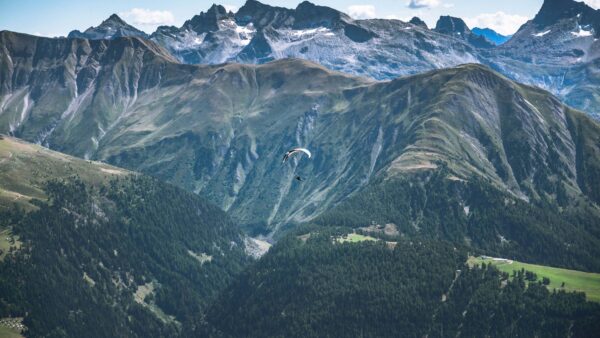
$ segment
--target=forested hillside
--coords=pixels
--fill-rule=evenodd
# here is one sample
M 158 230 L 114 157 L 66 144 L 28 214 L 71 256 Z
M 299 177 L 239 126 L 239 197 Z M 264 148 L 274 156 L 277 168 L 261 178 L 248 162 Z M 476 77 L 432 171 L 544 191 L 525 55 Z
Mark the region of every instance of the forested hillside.
M 549 291 L 540 283 L 531 283 L 527 288 L 524 273 L 512 278 L 490 266 L 469 268 L 466 264 L 467 252 L 446 242 L 399 240 L 395 241 L 383 240 L 340 243 L 336 238 L 350 229 L 312 227 L 308 230 L 298 231 L 281 240 L 264 258 L 243 273 L 239 279 L 210 308 L 207 317 L 212 335 L 253 337 L 276 336 L 297 337 L 348 336 L 383 337 L 416 336 L 444 337 L 453 336 L 475 337 L 490 336 L 564 336 L 587 337 L 595 335 L 599 328 L 600 304 L 585 302 L 584 295 Z
M 401 237 L 445 240 L 474 249 L 484 250 L 487 254 L 588 271 L 600 271 L 600 263 L 597 258 L 600 254 L 600 229 L 598 225 L 600 214 L 595 204 L 587 198 L 568 202 L 560 185 L 554 193 L 557 198 L 534 202 L 527 202 L 497 189 L 484 180 L 473 177 L 468 181 L 454 178 L 445 168 L 436 171 L 404 176 L 391 180 L 380 180 L 318 217 L 315 222 L 324 226 L 339 225 L 360 228 L 373 224 L 384 225 L 390 223 L 396 227 Z M 548 189 L 555 189 L 549 181 Z
M 0 216 L 0 228 L 6 248 L 0 256 L 0 317 L 23 317 L 27 336 L 66 336 L 79 337 L 100 336 L 123 337 L 173 336 L 198 325 L 207 306 L 216 296 L 248 262 L 241 232 L 223 211 L 195 195 L 159 181 L 136 174 L 108 175 L 99 168 L 116 168 L 77 159 L 40 149 L 34 158 L 45 166 L 39 168 L 21 166 L 19 174 L 7 183 L 3 180 L 1 188 L 13 187 L 16 192 L 35 186 L 33 197 L 26 202 L 3 200 Z M 4 168 L 17 168 L 32 152 L 16 152 L 0 164 Z M 41 148 L 5 139 L 0 144 L 13 150 Z M 36 175 L 30 171 L 48 168 L 44 175 Z M 67 168 L 68 175 L 62 177 L 61 164 Z

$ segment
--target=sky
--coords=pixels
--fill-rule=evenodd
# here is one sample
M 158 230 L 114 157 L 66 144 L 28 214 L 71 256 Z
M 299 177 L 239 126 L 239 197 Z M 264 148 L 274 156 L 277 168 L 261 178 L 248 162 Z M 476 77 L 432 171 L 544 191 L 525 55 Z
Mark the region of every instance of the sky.
M 216 0 L 172 0 L 168 1 L 150 0 L 113 0 L 93 1 L 71 0 L 0 0 L 0 30 L 8 30 L 44 36 L 65 36 L 72 30 L 77 29 L 82 31 L 91 26 L 96 26 L 109 16 L 115 13 L 132 25 L 148 33 L 152 32 L 160 25 L 169 25 L 180 26 L 194 15 L 207 10 Z M 440 15 L 461 16 L 470 27 L 486 27 L 491 28 L 505 35 L 512 34 L 524 23 L 535 16 L 542 4 L 543 0 L 360 0 L 310 0 L 315 4 L 332 7 L 346 13 L 355 18 L 394 18 L 406 21 L 415 15 L 424 20 L 430 27 L 434 27 Z M 258 0 L 264 3 L 276 6 L 295 8 L 301 0 Z M 220 4 L 233 11 L 242 6 L 245 0 L 222 0 Z M 600 8 L 600 0 L 584 0 L 593 7 Z

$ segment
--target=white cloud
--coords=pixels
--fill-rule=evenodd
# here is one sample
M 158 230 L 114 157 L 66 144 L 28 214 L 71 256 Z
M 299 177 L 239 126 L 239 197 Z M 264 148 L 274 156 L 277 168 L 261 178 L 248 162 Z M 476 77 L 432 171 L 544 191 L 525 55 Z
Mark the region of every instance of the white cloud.
M 238 11 L 239 7 L 235 5 L 232 5 L 226 4 L 222 6 L 226 9 L 227 12 L 231 12 L 236 13 Z
M 407 6 L 412 9 L 432 8 L 440 5 L 440 1 L 438 0 L 410 0 L 410 1 Z
M 589 6 L 595 9 L 600 9 L 600 0 L 585 0 L 581 2 L 583 2 L 587 4 Z
M 465 21 L 470 28 L 478 27 L 481 28 L 490 28 L 503 35 L 510 35 L 515 33 L 522 24 L 529 20 L 529 18 L 520 15 L 508 14 L 500 11 L 495 13 L 483 13 L 471 18 L 465 18 Z
M 173 14 L 169 11 L 153 10 L 142 8 L 133 8 L 128 11 L 119 13 L 119 15 L 126 21 L 135 25 L 139 25 L 144 26 L 147 28 L 153 28 L 157 26 L 164 25 L 169 25 L 174 23 L 175 19 Z
M 42 33 L 38 31 L 35 32 L 31 34 L 33 35 L 43 37 L 53 38 L 54 37 L 58 37 L 59 35 L 60 34 L 48 33 Z
M 372 5 L 352 5 L 347 8 L 348 15 L 355 19 L 370 19 L 375 17 L 376 15 L 375 7 Z

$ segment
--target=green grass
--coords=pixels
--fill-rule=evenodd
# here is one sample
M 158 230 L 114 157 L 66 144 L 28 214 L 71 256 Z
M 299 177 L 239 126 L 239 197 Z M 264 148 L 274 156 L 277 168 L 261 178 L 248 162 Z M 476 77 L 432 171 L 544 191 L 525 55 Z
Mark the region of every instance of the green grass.
M 0 210 L 13 208 L 15 204 L 27 209 L 36 208 L 29 203 L 30 199 L 35 198 L 44 200 L 46 197 L 43 189 L 44 183 L 51 179 L 63 179 L 78 176 L 86 183 L 97 186 L 107 181 L 111 178 L 121 175 L 128 175 L 130 172 L 106 164 L 79 159 L 10 137 L 4 136 L 0 141 Z
M 0 338 L 21 338 L 24 336 L 20 332 L 19 326 L 23 327 L 22 326 L 22 322 L 23 318 L 15 318 L 5 317 L 0 319 Z
M 347 242 L 354 243 L 366 241 L 377 241 L 377 239 L 373 237 L 369 236 L 360 235 L 360 234 L 351 233 L 344 236 L 338 237 L 336 239 L 337 242 L 342 243 Z
M 0 261 L 2 261 L 9 251 L 10 247 L 14 247 L 19 250 L 21 243 L 18 236 L 13 236 L 9 229 L 5 229 L 0 231 L 0 251 L 1 249 L 0 257 Z
M 511 274 L 515 270 L 519 270 L 524 269 L 536 273 L 539 281 L 544 277 L 550 278 L 549 290 L 560 289 L 570 292 L 576 291 L 581 292 L 585 292 L 587 300 L 596 302 L 600 302 L 600 274 L 557 268 L 514 261 L 510 264 L 504 261 L 495 261 L 490 258 L 484 259 L 480 257 L 470 257 L 468 263 L 470 266 L 483 263 L 495 265 L 499 270 Z M 566 285 L 561 287 L 563 281 Z
M 5 338 L 21 338 L 24 336 L 17 331 L 13 329 L 6 327 L 0 326 L 0 337 Z

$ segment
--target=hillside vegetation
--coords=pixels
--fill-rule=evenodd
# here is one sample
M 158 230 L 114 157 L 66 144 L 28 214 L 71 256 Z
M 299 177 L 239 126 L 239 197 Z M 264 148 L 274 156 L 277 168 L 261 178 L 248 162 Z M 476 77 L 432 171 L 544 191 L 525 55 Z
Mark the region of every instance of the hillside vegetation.
M 526 263 L 510 260 L 500 260 L 491 258 L 477 257 L 469 257 L 469 264 L 492 264 L 501 271 L 513 275 L 519 271 L 528 271 L 536 274 L 534 282 L 543 281 L 545 277 L 548 279 L 546 287 L 550 290 L 564 290 L 568 292 L 576 291 L 585 293 L 587 299 L 591 301 L 600 302 L 600 274 L 584 272 Z
M 312 227 L 307 237 L 302 229 L 283 238 L 259 261 L 245 271 L 221 296 L 210 308 L 207 315 L 208 329 L 214 335 L 254 337 L 275 336 L 297 337 L 338 336 L 372 336 L 387 337 L 410 336 L 463 336 L 470 337 L 493 336 L 565 336 L 586 337 L 595 334 L 599 328 L 600 304 L 586 302 L 583 294 L 548 291 L 542 284 L 530 283 L 527 288 L 524 277 L 512 278 L 491 266 L 469 268 L 465 263 L 467 255 L 465 250 L 444 242 L 399 240 L 393 249 L 383 241 L 369 241 L 340 243 L 331 239 L 348 233 L 349 229 Z
M 3 150 L 14 151 L 14 156 L 6 157 L 0 167 L 17 174 L 1 181 L 2 188 L 12 191 L 33 191 L 20 205 L 1 203 L 7 210 L 0 212 L 0 230 L 10 245 L 8 250 L 3 250 L 0 266 L 0 317 L 23 317 L 27 336 L 103 336 L 122 337 L 175 336 L 200 324 L 205 308 L 247 263 L 242 234 L 224 212 L 194 194 L 141 175 L 133 175 L 124 170 L 67 156 L 5 137 L 0 144 Z

